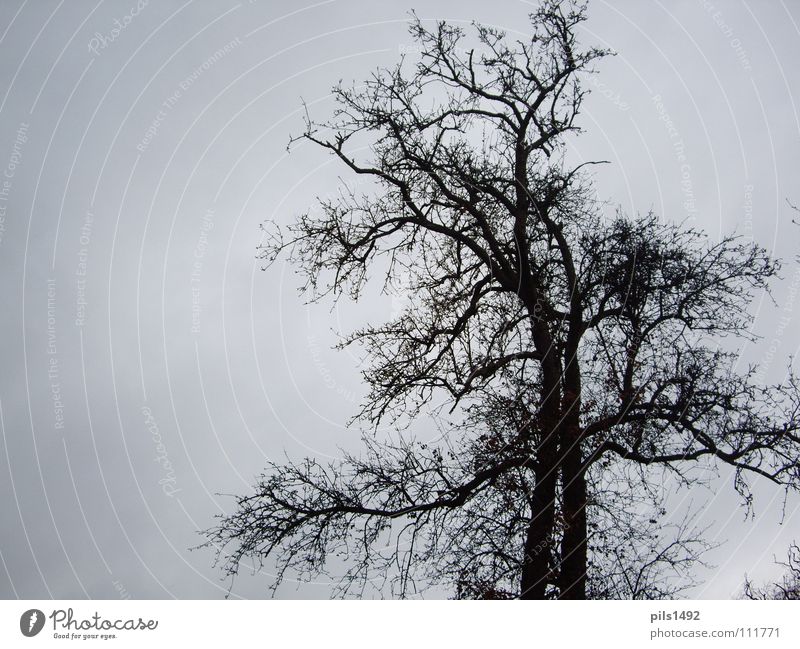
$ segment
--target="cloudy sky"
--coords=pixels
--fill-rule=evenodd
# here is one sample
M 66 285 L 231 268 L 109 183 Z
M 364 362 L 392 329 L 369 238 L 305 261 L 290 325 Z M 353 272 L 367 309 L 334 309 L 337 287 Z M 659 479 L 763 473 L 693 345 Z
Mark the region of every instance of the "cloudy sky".
M 0 596 L 7 598 L 220 598 L 228 591 L 208 549 L 191 550 L 216 514 L 231 510 L 231 493 L 245 492 L 268 459 L 335 456 L 358 447 L 359 432 L 345 426 L 363 394 L 357 354 L 331 350 L 337 332 L 389 316 L 398 305 L 378 294 L 359 304 L 305 304 L 293 269 L 281 263 L 262 273 L 256 254 L 262 221 L 287 223 L 337 186 L 340 170 L 322 153 L 301 145 L 287 156 L 288 137 L 302 129 L 301 97 L 321 119 L 332 109 L 328 90 L 337 79 L 360 80 L 375 67 L 393 64 L 411 45 L 405 28 L 412 8 L 422 19 L 488 23 L 522 37 L 532 3 L 521 0 L 380 1 L 360 0 L 207 2 L 0 0 L 0 328 L 2 443 L 0 447 Z M 800 3 L 732 0 L 594 0 L 580 39 L 615 49 L 619 55 L 602 62 L 583 116 L 585 131 L 571 155 L 612 162 L 597 172 L 597 193 L 631 213 L 648 210 L 704 228 L 713 240 L 734 229 L 785 258 L 782 281 L 753 305 L 760 342 L 742 350 L 742 362 L 761 362 L 766 380 L 780 380 L 797 345 L 798 238 L 787 199 L 800 203 L 800 68 Z M 800 527 L 799 503 L 767 485 L 758 485 L 755 516 L 747 521 L 725 469 L 713 489 L 679 494 L 699 506 L 711 540 L 723 541 L 692 597 L 727 598 L 739 591 L 743 575 L 768 578 Z M 264 597 L 272 578 L 268 566 L 254 574 L 244 572 L 233 586 L 233 597 Z M 324 579 L 318 584 L 284 584 L 280 597 L 324 597 L 331 591 Z

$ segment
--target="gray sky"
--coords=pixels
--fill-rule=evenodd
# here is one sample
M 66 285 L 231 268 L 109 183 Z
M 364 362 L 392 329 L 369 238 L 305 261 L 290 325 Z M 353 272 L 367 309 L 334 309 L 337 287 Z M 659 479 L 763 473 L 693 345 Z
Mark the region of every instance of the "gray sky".
M 329 88 L 337 79 L 359 80 L 378 65 L 392 65 L 410 44 L 405 25 L 412 7 L 424 19 L 474 20 L 522 31 L 532 4 L 521 0 L 416 2 L 367 0 L 212 2 L 0 1 L 0 280 L 5 306 L 0 312 L 2 443 L 0 447 L 0 596 L 8 598 L 222 597 L 227 589 L 207 550 L 188 551 L 202 540 L 196 533 L 233 504 L 215 493 L 244 493 L 269 457 L 337 457 L 340 448 L 357 449 L 359 433 L 344 426 L 363 393 L 356 354 L 333 351 L 334 332 L 388 317 L 398 305 L 378 294 L 357 305 L 304 304 L 292 268 L 280 264 L 263 273 L 254 256 L 262 220 L 285 223 L 336 187 L 340 170 L 318 151 L 302 146 L 286 157 L 288 136 L 301 130 L 300 97 L 322 118 L 330 111 Z M 688 219 L 715 238 L 734 229 L 786 258 L 782 281 L 774 285 L 774 303 L 760 295 L 755 330 L 764 340 L 743 350 L 743 361 L 763 362 L 767 380 L 781 380 L 789 356 L 797 351 L 798 231 L 785 200 L 800 202 L 800 96 L 800 4 L 790 2 L 593 0 L 581 38 L 616 49 L 619 56 L 603 61 L 581 122 L 587 130 L 571 155 L 611 161 L 597 173 L 598 194 L 632 212 L 652 209 L 668 219 Z M 714 490 L 678 495 L 705 507 L 701 522 L 712 523 L 710 538 L 727 542 L 708 557 L 718 567 L 705 571 L 695 597 L 727 598 L 739 590 L 744 573 L 765 578 L 775 574 L 773 555 L 782 556 L 798 531 L 797 499 L 789 500 L 781 526 L 782 494 L 768 485 L 759 486 L 754 519 L 746 521 L 725 469 Z M 271 580 L 268 567 L 259 574 L 242 574 L 232 589 L 236 597 L 263 597 Z M 284 597 L 325 597 L 328 584 L 286 584 L 277 593 Z

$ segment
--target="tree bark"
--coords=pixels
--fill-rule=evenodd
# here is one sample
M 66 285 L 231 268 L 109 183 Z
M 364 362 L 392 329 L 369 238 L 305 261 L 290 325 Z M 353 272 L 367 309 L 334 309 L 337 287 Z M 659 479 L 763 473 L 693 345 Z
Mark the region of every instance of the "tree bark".
M 569 451 L 562 466 L 564 482 L 563 492 L 564 508 L 564 529 L 561 552 L 561 560 L 559 576 L 559 599 L 586 599 L 587 546 L 586 495 L 586 483 L 584 475 L 580 471 L 580 452 Z
M 521 580 L 521 599 L 544 599 L 548 584 L 552 582 L 551 564 L 556 505 L 555 501 L 558 472 L 558 461 L 561 367 L 554 345 L 546 324 L 536 318 L 534 309 L 529 309 L 534 316 L 532 330 L 535 347 L 542 355 L 542 390 L 539 409 L 535 427 L 538 437 L 538 445 L 535 460 L 535 476 L 536 482 L 533 493 L 532 509 L 524 547 L 524 559 Z
M 580 425 L 581 383 L 580 371 L 575 350 L 565 363 L 564 380 L 565 384 L 560 446 L 562 455 L 561 472 L 563 488 L 563 521 L 564 525 L 559 576 L 559 599 L 586 599 L 587 550 L 587 523 L 586 516 L 587 494 L 585 475 L 583 471 L 582 432 Z
M 562 416 L 560 432 L 561 461 L 561 476 L 563 488 L 563 508 L 564 534 L 561 544 L 561 558 L 558 587 L 559 599 L 586 599 L 587 540 L 586 515 L 586 479 L 583 469 L 581 417 L 581 373 L 578 358 L 578 342 L 582 324 L 577 315 L 578 305 L 573 305 L 574 312 L 564 360 L 564 398 L 562 404 Z
M 550 581 L 553 531 L 555 522 L 555 499 L 557 476 L 556 454 L 557 446 L 557 435 L 552 430 L 540 444 L 535 473 L 536 483 L 534 488 L 532 513 L 527 532 L 524 549 L 525 562 L 523 566 L 521 582 L 521 599 L 544 599 L 547 586 Z

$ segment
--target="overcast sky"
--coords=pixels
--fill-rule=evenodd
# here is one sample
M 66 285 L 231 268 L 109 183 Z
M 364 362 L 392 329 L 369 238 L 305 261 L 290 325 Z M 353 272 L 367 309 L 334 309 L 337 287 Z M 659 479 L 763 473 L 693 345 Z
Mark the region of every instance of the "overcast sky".
M 411 8 L 424 20 L 488 23 L 523 37 L 531 3 L 520 0 L 411 2 L 362 0 L 217 2 L 0 0 L 0 328 L 2 440 L 0 447 L 0 596 L 7 598 L 219 598 L 228 590 L 209 550 L 190 551 L 215 514 L 232 509 L 229 493 L 245 493 L 268 459 L 339 456 L 339 449 L 358 449 L 359 432 L 345 427 L 363 394 L 357 355 L 331 350 L 337 332 L 389 316 L 398 305 L 378 294 L 359 304 L 304 304 L 292 268 L 281 263 L 262 273 L 255 254 L 264 220 L 286 223 L 337 186 L 340 170 L 321 152 L 300 146 L 287 157 L 288 137 L 302 129 L 301 97 L 321 119 L 332 109 L 328 90 L 337 79 L 360 80 L 377 66 L 392 65 L 411 44 L 405 28 Z M 798 235 L 786 199 L 800 203 L 800 68 L 800 4 L 794 2 L 593 0 L 580 39 L 616 49 L 618 56 L 602 62 L 581 122 L 586 130 L 571 155 L 611 161 L 597 173 L 597 193 L 631 213 L 653 209 L 666 219 L 688 220 L 715 239 L 736 229 L 786 259 L 773 301 L 761 295 L 753 306 L 761 342 L 743 350 L 743 362 L 762 362 L 766 380 L 780 380 L 798 344 Z M 766 484 L 758 487 L 754 518 L 747 521 L 726 469 L 713 489 L 678 495 L 701 505 L 710 540 L 723 540 L 693 597 L 726 598 L 738 593 L 744 573 L 761 579 L 775 574 L 773 555 L 783 556 L 800 529 L 797 498 L 788 500 L 782 526 L 782 493 Z M 233 597 L 264 597 L 272 579 L 268 566 L 256 574 L 243 573 L 233 586 Z M 321 584 L 284 584 L 280 597 L 326 597 L 331 588 Z

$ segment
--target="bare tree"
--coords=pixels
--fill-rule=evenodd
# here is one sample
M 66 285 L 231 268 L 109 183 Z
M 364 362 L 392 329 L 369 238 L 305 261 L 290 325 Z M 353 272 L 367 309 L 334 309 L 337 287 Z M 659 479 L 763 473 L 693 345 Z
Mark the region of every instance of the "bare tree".
M 252 493 L 238 498 L 236 510 L 206 532 L 232 577 L 245 558 L 274 560 L 280 575 L 309 576 L 325 571 L 334 556 L 348 567 L 340 582 L 341 593 L 358 593 L 376 577 L 390 580 L 395 596 L 406 596 L 434 583 L 447 585 L 457 597 L 533 598 L 660 597 L 676 592 L 664 575 L 682 575 L 703 546 L 698 530 L 680 523 L 674 537 L 652 541 L 645 531 L 677 516 L 663 509 L 660 481 L 666 474 L 689 486 L 703 480 L 720 464 L 735 467 L 735 488 L 749 500 L 748 476 L 760 476 L 787 488 L 798 488 L 798 397 L 794 381 L 764 389 L 753 380 L 755 367 L 740 373 L 726 340 L 748 337 L 752 292 L 764 290 L 779 266 L 763 249 L 732 237 L 713 243 L 699 232 L 647 215 L 610 214 L 594 200 L 586 164 L 569 166 L 567 151 L 586 92 L 580 80 L 607 51 L 579 46 L 575 32 L 586 16 L 584 5 L 547 0 L 530 17 L 530 37 L 515 42 L 496 29 L 475 24 L 473 42 L 462 29 L 442 22 L 429 29 L 415 18 L 409 30 L 421 49 L 420 60 L 377 72 L 360 86 L 333 88 L 337 109 L 329 122 L 308 121 L 300 139 L 330 153 L 355 176 L 373 182 L 368 192 L 344 186 L 338 199 L 321 202 L 321 215 L 302 215 L 287 235 L 276 232 L 261 252 L 268 263 L 286 250 L 308 279 L 305 288 L 314 299 L 345 295 L 357 300 L 371 268 L 384 271 L 387 292 L 405 286 L 412 300 L 394 320 L 354 332 L 342 344 L 362 344 L 371 360 L 363 378 L 371 389 L 356 419 L 368 428 L 390 423 L 398 430 L 395 440 L 365 434 L 363 453 L 326 466 L 316 461 L 270 465 Z M 421 445 L 402 431 L 434 402 L 445 409 L 423 417 L 432 427 L 453 416 L 440 442 Z
M 750 579 L 745 579 L 743 598 L 758 600 L 800 600 L 800 546 L 796 543 L 792 543 L 789 549 L 786 562 L 776 562 L 784 568 L 785 572 L 779 581 L 762 586 L 755 586 Z

